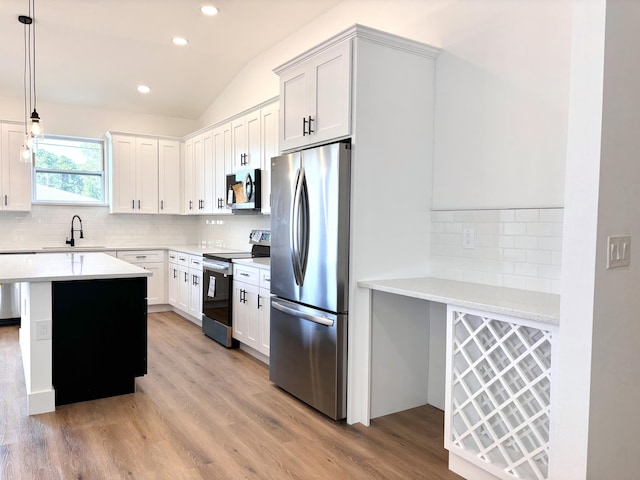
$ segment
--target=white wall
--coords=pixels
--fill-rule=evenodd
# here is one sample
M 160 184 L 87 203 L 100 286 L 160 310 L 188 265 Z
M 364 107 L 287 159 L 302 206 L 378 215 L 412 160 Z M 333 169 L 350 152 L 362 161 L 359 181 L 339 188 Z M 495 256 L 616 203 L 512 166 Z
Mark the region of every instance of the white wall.
M 588 2 L 576 0 L 574 4 L 570 102 L 568 132 L 565 195 L 560 323 L 558 341 L 552 354 L 557 368 L 552 374 L 554 378 L 552 396 L 554 414 L 551 435 L 550 479 L 577 480 L 587 478 L 587 446 L 592 439 L 589 425 L 592 387 L 592 363 L 591 358 L 594 327 L 594 316 L 596 261 L 599 253 L 606 254 L 596 246 L 598 222 L 598 203 L 600 175 L 604 56 L 604 23 L 606 0 L 595 0 Z M 591 477 L 595 480 L 603 478 L 615 479 L 608 471 L 605 475 Z M 608 417 L 606 410 L 597 410 L 594 414 Z M 601 442 L 611 441 L 603 438 Z
M 109 130 L 168 136 L 176 136 L 180 137 L 197 129 L 197 121 L 126 112 L 113 110 L 47 102 L 41 101 L 38 105 L 38 111 L 41 117 L 46 134 L 71 136 L 91 138 L 100 138 Z M 23 99 L 17 98 L 0 97 L 0 120 L 24 121 L 24 112 Z
M 433 199 L 434 210 L 562 207 L 563 195 L 570 65 L 571 1 L 460 2 L 457 13 L 459 30 L 443 37 L 443 51 L 438 59 Z
M 640 402 L 640 297 L 637 290 L 640 285 L 640 257 L 635 253 L 630 267 L 606 271 L 607 235 L 630 234 L 634 240 L 640 239 L 640 219 L 637 208 L 640 204 L 640 190 L 637 183 L 640 178 L 640 137 L 637 132 L 640 121 L 640 64 L 637 60 L 640 56 L 640 3 L 634 1 L 608 0 L 607 4 L 605 35 L 604 85 L 596 257 L 595 274 L 595 297 L 593 316 L 593 335 L 587 478 L 619 480 L 637 477 L 640 470 L 640 458 L 637 447 L 640 418 L 636 411 Z
M 436 125 L 434 169 L 434 209 L 442 209 L 562 207 L 565 164 L 571 23 L 571 0 L 510 1 L 486 0 L 476 2 L 396 0 L 345 0 L 276 46 L 267 50 L 249 63 L 199 120 L 201 126 L 214 123 L 278 94 L 278 78 L 271 70 L 351 25 L 358 23 L 411 38 L 444 49 L 437 62 Z

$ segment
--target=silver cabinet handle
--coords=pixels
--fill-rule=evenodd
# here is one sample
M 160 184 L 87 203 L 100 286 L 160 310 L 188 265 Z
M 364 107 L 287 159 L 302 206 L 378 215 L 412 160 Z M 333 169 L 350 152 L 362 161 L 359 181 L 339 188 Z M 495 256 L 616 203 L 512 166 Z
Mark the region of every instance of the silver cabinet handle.
M 334 326 L 335 316 L 333 315 L 315 315 L 302 310 L 294 304 L 280 300 L 272 300 L 272 307 L 284 313 L 327 326 Z
M 145 255 L 136 255 L 136 258 L 139 259 L 145 259 L 148 257 Z

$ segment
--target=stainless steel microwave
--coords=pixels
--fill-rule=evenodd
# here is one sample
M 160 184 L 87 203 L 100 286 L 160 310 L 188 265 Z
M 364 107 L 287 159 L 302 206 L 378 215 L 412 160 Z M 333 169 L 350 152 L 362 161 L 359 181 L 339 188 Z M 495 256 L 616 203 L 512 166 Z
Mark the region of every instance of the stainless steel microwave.
M 226 176 L 227 198 L 227 204 L 233 213 L 256 213 L 261 211 L 261 169 L 259 169 L 237 172 Z

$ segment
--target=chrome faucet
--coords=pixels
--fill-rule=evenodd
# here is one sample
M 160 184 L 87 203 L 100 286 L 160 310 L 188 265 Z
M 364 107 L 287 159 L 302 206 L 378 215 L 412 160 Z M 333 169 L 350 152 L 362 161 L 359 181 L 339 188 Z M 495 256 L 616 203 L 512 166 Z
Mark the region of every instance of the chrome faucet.
M 84 239 L 83 232 L 82 221 L 80 217 L 78 215 L 74 215 L 72 218 L 71 227 L 71 238 L 70 240 L 67 238 L 65 243 L 73 247 L 75 246 L 74 233 L 74 231 L 78 231 L 80 232 L 80 239 Z M 76 218 L 79 220 L 80 224 L 80 230 L 74 229 L 74 222 Z

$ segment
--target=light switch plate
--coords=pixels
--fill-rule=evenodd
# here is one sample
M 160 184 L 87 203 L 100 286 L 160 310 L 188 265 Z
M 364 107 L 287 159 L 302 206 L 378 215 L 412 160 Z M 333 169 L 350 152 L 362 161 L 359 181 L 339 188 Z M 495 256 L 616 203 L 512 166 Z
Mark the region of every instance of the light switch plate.
M 36 326 L 36 340 L 47 340 L 51 339 L 51 322 L 47 320 L 38 320 L 35 322 Z
M 630 265 L 631 243 L 631 236 L 609 236 L 607 244 L 607 269 L 611 269 Z

